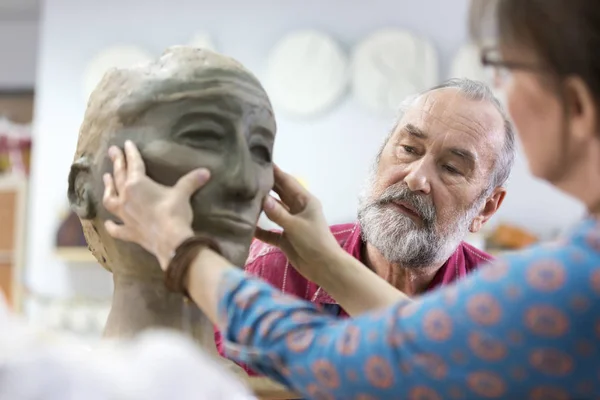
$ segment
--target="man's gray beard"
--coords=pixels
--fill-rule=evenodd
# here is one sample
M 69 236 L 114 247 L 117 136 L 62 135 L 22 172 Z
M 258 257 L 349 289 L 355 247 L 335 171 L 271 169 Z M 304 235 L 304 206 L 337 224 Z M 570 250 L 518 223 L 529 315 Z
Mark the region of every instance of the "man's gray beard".
M 358 218 L 364 240 L 376 248 L 389 263 L 400 264 L 403 268 L 423 269 L 439 263 L 444 263 L 457 248 L 466 235 L 470 224 L 479 211 L 483 198 L 479 198 L 468 210 L 457 213 L 456 222 L 449 226 L 439 227 L 437 223 L 437 213 L 430 196 L 413 193 L 405 183 L 401 182 L 386 189 L 382 195 L 377 198 L 371 195 L 372 187 L 360 196 Z M 410 205 L 419 213 L 423 223 L 420 227 L 409 217 L 397 210 L 392 201 L 401 201 Z

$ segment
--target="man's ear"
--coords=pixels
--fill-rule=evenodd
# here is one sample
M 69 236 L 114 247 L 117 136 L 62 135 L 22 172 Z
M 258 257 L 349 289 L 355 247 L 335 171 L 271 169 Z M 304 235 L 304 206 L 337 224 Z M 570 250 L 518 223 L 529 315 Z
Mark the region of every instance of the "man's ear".
M 472 233 L 477 233 L 482 227 L 496 212 L 498 210 L 504 199 L 506 194 L 506 190 L 501 187 L 497 187 L 492 193 L 486 200 L 484 206 L 480 212 L 473 220 L 468 230 Z
M 92 184 L 93 182 L 91 174 L 91 164 L 88 158 L 84 156 L 73 163 L 70 170 L 68 181 L 68 197 L 71 209 L 83 220 L 88 220 L 96 217 L 97 207 L 96 199 L 94 197 Z

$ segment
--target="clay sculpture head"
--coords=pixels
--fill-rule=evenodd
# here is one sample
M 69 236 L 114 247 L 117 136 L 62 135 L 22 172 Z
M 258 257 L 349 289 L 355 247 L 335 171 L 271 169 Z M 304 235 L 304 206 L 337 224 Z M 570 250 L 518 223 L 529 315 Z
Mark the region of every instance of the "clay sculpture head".
M 226 256 L 236 265 L 244 264 L 261 209 L 262 201 L 273 186 L 272 154 L 276 128 L 272 107 L 265 91 L 254 75 L 233 59 L 207 50 L 182 46 L 169 48 L 156 62 L 123 69 L 114 69 L 108 72 L 91 95 L 79 135 L 75 159 L 70 171 L 68 194 L 71 206 L 81 220 L 89 248 L 101 265 L 113 273 L 115 285 L 112 309 L 105 332 L 106 336 L 130 336 L 148 327 L 163 326 L 182 329 L 183 300 L 180 295 L 168 293 L 164 287 L 162 273 L 155 258 L 137 245 L 113 239 L 104 229 L 104 220 L 115 218 L 102 207 L 103 186 L 102 175 L 113 168 L 106 150 L 112 145 L 122 147 L 126 139 L 132 140 L 140 149 L 149 177 L 162 184 L 172 185 L 183 175 L 196 168 L 205 167 L 211 171 L 211 178 L 207 185 L 193 196 L 191 201 L 194 213 L 193 227 L 196 232 L 207 234 L 218 242 Z

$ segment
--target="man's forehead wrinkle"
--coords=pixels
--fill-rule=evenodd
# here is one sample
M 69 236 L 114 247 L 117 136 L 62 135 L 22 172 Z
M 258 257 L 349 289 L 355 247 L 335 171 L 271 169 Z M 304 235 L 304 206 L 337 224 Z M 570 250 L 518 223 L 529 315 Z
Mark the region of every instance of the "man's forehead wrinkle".
M 432 94 L 428 94 L 424 96 L 423 101 L 423 105 L 420 107 L 422 111 L 431 113 L 432 110 L 436 107 L 437 103 L 435 96 L 434 97 Z
M 482 119 L 471 117 L 455 110 L 450 105 L 456 101 L 466 100 L 462 94 L 453 92 L 451 101 L 442 102 L 436 95 L 436 91 L 422 96 L 422 104 L 415 104 L 417 110 L 427 114 L 431 118 L 449 128 L 463 131 L 473 136 L 484 136 L 493 129 L 483 122 Z
M 462 131 L 474 137 L 478 137 L 490 130 L 478 121 L 462 115 L 452 112 L 445 108 L 441 116 L 437 113 L 422 109 L 421 112 L 426 113 L 430 119 L 440 123 L 449 129 Z M 429 133 L 437 133 L 435 132 L 426 132 Z
M 422 129 L 429 135 L 439 136 L 441 134 L 445 135 L 442 139 L 444 147 L 450 147 L 453 141 L 450 137 L 451 132 L 460 132 L 472 138 L 474 146 L 467 147 L 474 155 L 477 163 L 485 172 L 494 166 L 496 153 L 494 149 L 500 145 L 502 135 L 497 132 L 502 132 L 497 119 L 501 116 L 491 115 L 488 109 L 484 107 L 485 103 L 472 102 L 474 107 L 482 106 L 481 113 L 471 115 L 467 112 L 458 111 L 451 106 L 452 102 L 469 100 L 459 93 L 453 93 L 450 100 L 447 96 L 444 102 L 438 97 L 436 91 L 421 97 L 413 106 L 411 114 L 417 117 L 417 122 L 411 116 L 402 124 L 412 123 L 417 127 Z M 442 126 L 442 130 L 448 129 L 444 132 L 439 130 L 439 127 L 434 129 L 433 122 Z

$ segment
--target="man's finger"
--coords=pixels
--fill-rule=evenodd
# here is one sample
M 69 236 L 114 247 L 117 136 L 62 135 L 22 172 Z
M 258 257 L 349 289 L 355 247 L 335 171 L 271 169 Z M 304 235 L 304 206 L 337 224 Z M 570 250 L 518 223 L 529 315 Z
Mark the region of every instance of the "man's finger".
M 116 190 L 119 194 L 123 192 L 125 184 L 127 177 L 127 170 L 125 158 L 120 148 L 116 146 L 111 146 L 108 152 L 113 164 L 113 178 Z
M 144 162 L 139 151 L 136 146 L 132 141 L 128 140 L 124 144 L 127 169 L 127 174 L 128 178 L 144 176 L 146 175 L 145 166 Z
M 309 192 L 294 178 L 280 169 L 280 168 L 274 165 L 274 174 L 275 182 L 273 190 L 279 195 L 282 201 L 289 209 L 292 214 L 296 214 L 302 212 L 305 208 L 310 198 Z
M 281 241 L 281 237 L 282 233 L 280 232 L 269 231 L 259 227 L 256 227 L 255 233 L 255 237 L 259 240 L 268 244 L 278 247 Z
M 210 178 L 210 172 L 208 169 L 202 168 L 190 172 L 179 179 L 175 185 L 175 189 L 177 190 L 178 194 L 188 199 L 197 191 L 201 188 L 207 183 Z

